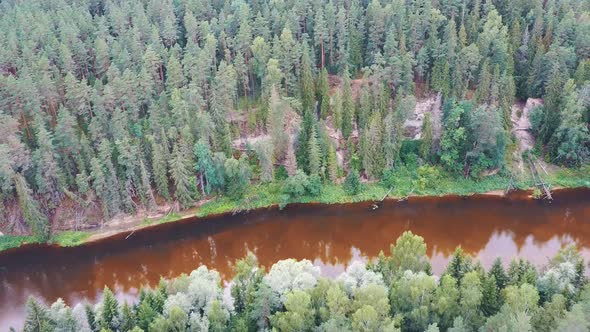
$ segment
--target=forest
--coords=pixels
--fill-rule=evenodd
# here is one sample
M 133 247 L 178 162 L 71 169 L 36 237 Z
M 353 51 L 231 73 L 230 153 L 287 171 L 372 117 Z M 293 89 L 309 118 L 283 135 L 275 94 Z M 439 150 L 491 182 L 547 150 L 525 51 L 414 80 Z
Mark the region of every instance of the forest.
M 366 332 L 387 331 L 451 332 L 487 331 L 588 331 L 590 327 L 590 287 L 585 276 L 585 263 L 574 245 L 562 249 L 539 271 L 527 260 L 515 259 L 505 268 L 498 257 L 487 272 L 478 261 L 474 261 L 458 247 L 441 277 L 432 275 L 423 237 L 404 232 L 386 255 L 382 252 L 376 261 L 367 265 L 358 261 L 353 262 L 335 279 L 322 278 L 320 269 L 307 260 L 298 261 L 291 259 L 279 261 L 267 271 L 259 265 L 253 253 L 235 262 L 233 279 L 224 292 L 219 273 L 204 266 L 170 281 L 162 279 L 156 289 L 142 289 L 137 304 L 119 303 L 110 289 L 105 288 L 102 301 L 96 304 L 78 304 L 72 309 L 60 299 L 48 307 L 31 297 L 26 305 L 27 317 L 24 326 L 24 332 L 41 331 L 151 331 L 155 332 L 182 331 L 350 331 Z
M 415 176 L 420 186 L 436 186 L 439 178 L 465 178 L 477 181 L 493 174 L 511 178 L 526 157 L 560 167 L 587 168 L 590 152 L 590 2 L 582 0 L 414 0 L 235 0 L 9 0 L 0 2 L 0 229 L 7 234 L 30 234 L 45 242 L 55 230 L 67 228 L 85 229 L 123 214 L 130 215 L 167 204 L 185 209 L 206 198 L 223 196 L 239 201 L 251 185 L 276 182 L 287 201 L 306 195 L 319 196 L 326 185 L 339 184 L 352 196 L 360 191 L 364 182 L 392 181 L 403 176 Z M 535 139 L 526 150 L 519 149 L 518 132 L 530 133 Z M 465 324 L 474 327 L 481 315 L 465 311 Z M 539 101 L 529 112 L 517 107 L 531 99 Z M 523 116 L 531 125 L 524 129 L 514 125 Z M 305 300 L 308 296 L 298 292 L 291 301 Z M 511 288 L 512 292 L 528 292 L 534 289 Z M 279 321 L 291 321 L 288 311 Z M 440 321 L 440 326 L 451 326 L 450 321 Z

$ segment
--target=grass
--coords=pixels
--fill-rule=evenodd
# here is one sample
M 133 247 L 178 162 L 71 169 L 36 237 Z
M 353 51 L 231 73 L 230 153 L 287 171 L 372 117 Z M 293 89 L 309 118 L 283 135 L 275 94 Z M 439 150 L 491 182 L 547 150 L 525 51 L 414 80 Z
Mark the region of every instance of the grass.
M 180 219 L 181 217 L 181 215 L 177 213 L 171 213 L 157 220 L 156 223 L 159 224 L 167 223 L 176 221 Z M 153 223 L 148 220 L 145 221 L 144 224 L 149 225 Z
M 91 234 L 87 232 L 77 231 L 63 231 L 53 235 L 50 241 L 52 243 L 57 244 L 63 247 L 72 247 L 77 246 L 85 242 L 89 238 Z
M 590 165 L 577 169 L 569 169 L 563 168 L 554 173 L 547 176 L 547 181 L 554 186 L 571 187 L 585 187 L 590 188 Z
M 304 196 L 293 199 L 287 199 L 282 191 L 282 181 L 270 183 L 253 184 L 247 190 L 241 200 L 233 200 L 225 196 L 217 197 L 199 207 L 196 213 L 196 217 L 204 217 L 216 214 L 229 213 L 236 211 L 245 211 L 277 205 L 281 206 L 292 203 L 313 203 L 334 204 L 381 200 L 391 187 L 394 187 L 389 196 L 400 198 L 412 195 L 419 196 L 468 195 L 506 189 L 511 181 L 515 188 L 524 190 L 533 188 L 533 184 L 530 178 L 526 177 L 514 180 L 504 175 L 496 175 L 477 180 L 452 177 L 439 169 L 429 173 L 421 174 L 415 170 L 408 170 L 402 168 L 385 176 L 381 183 L 363 183 L 361 193 L 350 196 L 340 185 L 324 185 L 319 196 Z M 560 169 L 548 175 L 542 175 L 543 179 L 553 187 L 557 186 L 570 188 L 583 187 L 590 187 L 590 165 L 579 169 Z M 85 242 L 92 235 L 87 232 L 65 231 L 56 234 L 51 238 L 50 242 L 66 247 L 76 246 Z M 6 235 L 0 237 L 0 251 L 21 246 L 28 243 L 42 243 L 38 239 L 32 236 L 16 236 Z M 182 218 L 182 214 L 172 213 L 155 221 L 145 219 L 142 225 L 160 224 L 174 222 Z
M 75 231 L 63 231 L 53 235 L 51 239 L 48 242 L 64 247 L 72 247 L 77 246 L 85 242 L 89 238 L 91 234 L 87 232 Z M 26 244 L 43 243 L 43 241 L 33 236 L 25 235 L 5 235 L 0 237 L 0 251 L 19 247 Z
M 0 237 L 0 251 L 9 249 L 19 247 L 24 244 L 33 243 L 43 243 L 35 237 L 31 236 L 13 235 L 5 235 Z

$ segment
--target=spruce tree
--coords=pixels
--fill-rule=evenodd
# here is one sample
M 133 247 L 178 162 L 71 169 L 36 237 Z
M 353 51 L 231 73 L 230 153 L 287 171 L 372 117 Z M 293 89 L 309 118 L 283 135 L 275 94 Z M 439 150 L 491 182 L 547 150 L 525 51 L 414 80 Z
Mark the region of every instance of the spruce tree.
M 33 235 L 43 241 L 48 240 L 50 235 L 50 226 L 47 218 L 40 209 L 39 204 L 32 195 L 32 192 L 23 175 L 19 173 L 16 173 L 14 179 L 15 187 L 18 198 L 19 205 L 24 219 L 29 227 Z
M 347 140 L 350 136 L 353 130 L 353 119 L 355 106 L 352 94 L 352 91 L 350 79 L 346 74 L 343 81 L 342 96 L 342 133 L 343 137 Z
M 312 135 L 315 124 L 313 112 L 305 112 L 301 126 L 300 130 L 297 137 L 297 149 L 296 151 L 297 163 L 304 172 L 310 173 L 310 161 L 309 150 L 310 152 L 309 143 L 310 139 Z
M 56 325 L 55 321 L 51 319 L 50 315 L 47 309 L 44 305 L 40 303 L 33 297 L 29 297 L 26 304 L 26 316 L 23 331 L 26 332 L 50 332 L 55 331 Z
M 143 160 L 140 160 L 140 172 L 141 186 L 139 195 L 143 205 L 145 208 L 150 209 L 154 208 L 156 205 L 155 199 L 152 191 L 151 184 L 151 179 L 150 181 L 151 176 L 148 171 L 145 165 Z
M 102 329 L 107 330 L 116 331 L 119 326 L 119 305 L 111 290 L 105 286 L 103 293 L 102 307 L 101 314 L 99 318 L 99 325 Z
M 273 148 L 271 141 L 265 141 L 263 142 L 259 142 L 255 147 L 256 152 L 260 163 L 260 180 L 263 182 L 271 182 L 274 178 L 274 171 Z
M 181 139 L 174 145 L 172 158 L 169 162 L 170 172 L 171 177 L 175 185 L 174 197 L 180 204 L 181 208 L 186 208 L 190 207 L 194 200 L 193 198 L 194 194 L 191 190 L 191 166 L 189 157 L 186 152 L 187 149 L 185 145 L 188 144 Z
M 286 130 L 285 115 L 289 110 L 285 102 L 282 101 L 277 89 L 273 87 L 269 102 L 270 113 L 269 111 L 267 127 L 271 138 L 272 144 L 274 148 L 274 156 L 275 160 L 281 160 L 285 157 L 286 148 L 290 140 L 289 135 Z
M 32 159 L 35 166 L 35 181 L 38 193 L 45 195 L 47 200 L 52 203 L 51 206 L 56 206 L 60 202 L 62 195 L 61 189 L 65 184 L 63 180 L 62 171 L 58 161 L 57 153 L 55 149 L 53 136 L 46 129 L 42 119 L 38 118 L 35 122 L 37 143 L 38 147 L 33 153 Z
M 312 129 L 307 146 L 308 150 L 307 154 L 309 162 L 308 170 L 310 175 L 319 175 L 321 166 L 321 153 L 318 141 L 317 134 L 315 126 Z
M 326 119 L 330 112 L 330 98 L 329 91 L 328 74 L 327 69 L 323 68 L 320 73 L 318 80 L 318 85 L 317 90 L 318 98 L 320 102 L 320 119 Z
M 381 113 L 377 112 L 372 115 L 368 127 L 363 131 L 364 135 L 364 147 L 362 151 L 363 157 L 363 166 L 369 178 L 376 179 L 381 176 L 385 163 L 383 149 L 383 129 Z
M 158 194 L 168 201 L 170 198 L 169 188 L 168 169 L 166 159 L 163 149 L 168 149 L 167 144 L 159 144 L 152 135 L 149 139 L 151 147 L 151 158 L 154 180 Z

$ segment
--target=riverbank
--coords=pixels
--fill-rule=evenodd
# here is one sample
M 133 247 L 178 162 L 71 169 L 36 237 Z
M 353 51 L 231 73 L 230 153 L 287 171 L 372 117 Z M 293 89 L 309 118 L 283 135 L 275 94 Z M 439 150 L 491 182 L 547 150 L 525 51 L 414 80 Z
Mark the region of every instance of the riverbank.
M 401 200 L 413 197 L 471 196 L 477 194 L 503 196 L 507 188 L 528 192 L 527 196 L 532 198 L 534 185 L 530 179 L 515 179 L 499 175 L 489 176 L 479 180 L 456 178 L 441 176 L 415 177 L 402 172 L 390 174 L 383 182 L 363 184 L 361 192 L 356 195 L 348 195 L 341 185 L 324 185 L 319 196 L 302 196 L 295 199 L 285 200 L 282 182 L 251 185 L 242 199 L 237 201 L 224 196 L 210 197 L 197 203 L 195 207 L 176 213 L 161 213 L 151 217 L 146 214 L 125 217 L 123 222 L 119 221 L 114 225 L 108 221 L 103 227 L 88 231 L 64 231 L 54 234 L 49 242 L 53 246 L 72 247 L 126 233 L 131 235 L 136 231 L 149 227 L 157 227 L 157 225 L 193 218 L 202 218 L 219 215 L 241 213 L 253 210 L 293 204 L 340 204 L 378 201 L 382 199 Z M 580 188 L 590 188 L 590 166 L 577 170 L 563 169 L 547 174 L 544 179 L 553 189 Z M 0 252 L 30 244 L 38 244 L 43 243 L 32 236 L 19 236 L 5 235 L 0 237 Z

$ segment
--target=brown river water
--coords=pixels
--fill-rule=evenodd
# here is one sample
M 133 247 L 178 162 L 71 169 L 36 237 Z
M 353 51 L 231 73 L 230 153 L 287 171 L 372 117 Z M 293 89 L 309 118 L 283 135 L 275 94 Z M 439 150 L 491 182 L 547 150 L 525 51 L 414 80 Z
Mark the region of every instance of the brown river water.
M 137 231 L 127 238 L 127 233 L 76 248 L 62 248 L 43 246 L 30 246 L 0 254 L 0 330 L 5 331 L 10 325 L 21 329 L 24 316 L 24 304 L 29 295 L 35 295 L 50 303 L 60 297 L 70 304 L 99 300 L 104 286 L 109 286 L 121 300 L 134 301 L 141 285 L 155 286 L 161 276 L 171 278 L 191 271 L 202 264 L 219 271 L 224 280 L 232 279 L 232 263 L 252 251 L 267 268 L 279 260 L 289 258 L 308 259 L 321 268 L 323 275 L 330 277 L 338 276 L 353 260 L 369 260 L 388 248 L 403 231 L 409 230 L 425 238 L 434 273 L 441 274 L 457 245 L 489 267 L 496 257 L 502 257 L 506 263 L 516 256 L 526 258 L 541 268 L 563 245 L 576 242 L 586 260 L 590 262 L 590 189 L 561 191 L 554 194 L 554 201 L 550 203 L 526 199 L 522 193 L 506 198 L 486 196 L 431 198 L 412 198 L 404 202 L 387 202 L 378 210 L 370 211 L 370 203 L 343 205 L 292 205 L 283 210 L 265 209 L 242 215 L 214 217 L 200 220 L 185 220 Z

